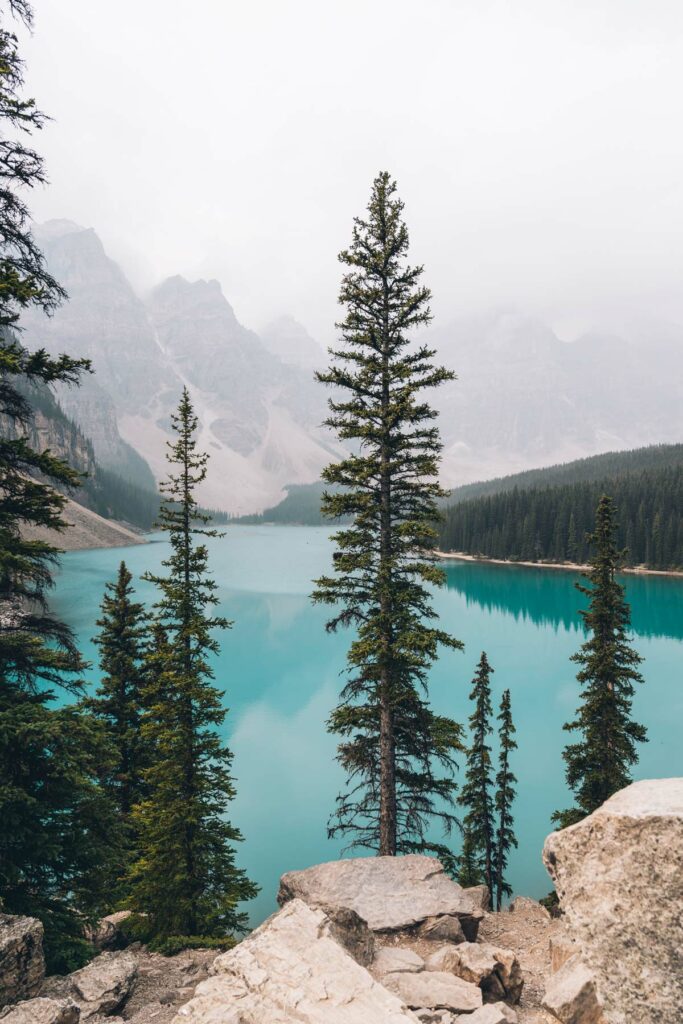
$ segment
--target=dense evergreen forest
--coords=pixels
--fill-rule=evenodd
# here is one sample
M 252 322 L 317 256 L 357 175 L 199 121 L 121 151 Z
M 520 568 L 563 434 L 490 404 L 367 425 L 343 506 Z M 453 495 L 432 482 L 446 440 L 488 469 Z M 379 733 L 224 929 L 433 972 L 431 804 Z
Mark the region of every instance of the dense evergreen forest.
M 448 508 L 440 530 L 439 542 L 442 549 L 510 560 L 586 562 L 589 554 L 588 533 L 592 527 L 596 505 L 602 494 L 608 493 L 614 498 L 618 513 L 617 544 L 627 550 L 624 560 L 625 565 L 644 565 L 657 569 L 681 568 L 683 564 L 683 446 L 670 446 L 631 453 L 635 463 L 641 463 L 647 452 L 652 452 L 654 465 L 650 468 L 628 469 L 620 474 L 587 481 L 513 489 L 460 502 Z

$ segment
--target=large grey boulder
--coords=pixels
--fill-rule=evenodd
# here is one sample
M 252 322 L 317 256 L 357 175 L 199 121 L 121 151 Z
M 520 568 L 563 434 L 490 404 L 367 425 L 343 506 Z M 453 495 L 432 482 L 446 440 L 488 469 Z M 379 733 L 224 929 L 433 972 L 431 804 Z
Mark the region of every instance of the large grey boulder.
M 600 809 L 576 825 L 548 836 L 544 850 L 544 862 L 554 881 L 571 937 L 577 941 L 583 962 L 590 967 L 608 1024 L 680 1024 L 683 1005 L 683 778 L 638 781 L 610 798 Z
M 437 859 L 417 854 L 398 857 L 379 857 L 353 858 L 325 863 L 304 870 L 290 872 L 282 876 L 278 900 L 281 905 L 294 898 L 299 898 L 311 906 L 325 905 L 347 907 L 359 914 L 373 932 L 393 931 L 411 928 L 430 918 L 447 916 L 459 919 L 467 936 L 467 927 L 476 926 L 484 913 L 472 897 L 448 877 Z
M 39 997 L 21 1002 L 4 1013 L 0 1013 L 0 1021 L 4 1024 L 79 1024 L 80 1011 L 77 1005 L 70 999 L 55 999 Z
M 0 1007 L 37 995 L 40 990 L 45 971 L 45 965 L 43 953 L 43 926 L 36 918 L 0 914 Z
M 374 980 L 369 972 L 352 958 L 335 937 L 334 924 L 322 909 L 310 907 L 299 899 L 293 899 L 236 947 L 215 959 L 212 976 L 199 984 L 193 999 L 181 1007 L 174 1020 L 175 1024 L 288 1024 L 295 1021 L 299 1024 L 417 1024 L 404 1001 Z
M 130 952 L 103 952 L 83 968 L 67 976 L 50 978 L 44 984 L 41 994 L 55 998 L 69 997 L 79 1006 L 82 1022 L 98 1014 L 107 1015 L 112 1014 L 123 1005 L 131 991 L 137 975 L 138 965 L 135 955 Z

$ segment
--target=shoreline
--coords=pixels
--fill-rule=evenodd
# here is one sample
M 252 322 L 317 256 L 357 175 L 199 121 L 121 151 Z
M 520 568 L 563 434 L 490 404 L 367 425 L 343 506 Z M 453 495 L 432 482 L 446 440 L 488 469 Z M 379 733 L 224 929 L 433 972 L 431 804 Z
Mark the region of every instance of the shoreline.
M 446 552 L 436 549 L 435 554 L 441 560 L 453 560 L 507 566 L 557 570 L 578 573 L 586 572 L 590 569 L 590 565 L 575 563 L 535 562 L 531 561 L 500 559 L 484 556 L 477 556 L 461 552 Z M 663 576 L 675 578 L 683 578 L 683 570 L 658 570 L 641 567 L 624 567 L 618 570 L 620 574 Z

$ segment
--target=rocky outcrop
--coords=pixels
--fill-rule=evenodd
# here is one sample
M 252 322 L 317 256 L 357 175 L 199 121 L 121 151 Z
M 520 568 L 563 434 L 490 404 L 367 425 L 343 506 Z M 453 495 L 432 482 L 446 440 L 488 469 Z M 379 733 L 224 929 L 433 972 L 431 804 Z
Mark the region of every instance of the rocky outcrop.
M 36 918 L 0 914 L 0 1007 L 37 995 L 43 981 L 45 970 L 43 951 L 43 926 Z
M 97 1014 L 113 1014 L 123 1004 L 130 993 L 137 974 L 138 966 L 134 953 L 125 952 L 103 952 L 83 968 L 65 977 L 50 978 L 44 984 L 42 994 L 55 998 L 71 998 L 80 1008 L 80 1020 L 85 1021 Z
M 282 876 L 278 900 L 281 906 L 295 897 L 312 906 L 324 905 L 350 908 L 367 922 L 369 928 L 376 933 L 389 932 L 414 928 L 427 921 L 437 921 L 444 916 L 457 919 L 467 937 L 474 937 L 483 912 L 463 889 L 448 877 L 437 859 L 425 856 L 409 855 L 398 857 L 379 857 L 353 858 L 321 864 L 305 870 L 290 872 Z
M 543 859 L 555 883 L 570 935 L 577 941 L 582 961 L 589 969 L 608 1024 L 679 1024 L 683 1009 L 683 778 L 636 782 L 609 799 L 599 810 L 574 826 L 547 837 Z M 557 984 L 576 970 L 577 961 L 569 960 L 553 977 L 549 990 L 551 997 Z M 581 1024 L 594 1018 L 575 1017 Z
M 181 1008 L 176 1018 L 176 1024 L 205 1024 L 253 1022 L 272 1024 L 368 1024 L 415 1024 L 415 1020 L 400 998 L 375 981 L 366 969 L 354 961 L 333 935 L 332 922 L 322 909 L 309 907 L 299 899 L 294 899 L 234 949 L 216 958 L 211 977 L 199 985 L 193 999 Z

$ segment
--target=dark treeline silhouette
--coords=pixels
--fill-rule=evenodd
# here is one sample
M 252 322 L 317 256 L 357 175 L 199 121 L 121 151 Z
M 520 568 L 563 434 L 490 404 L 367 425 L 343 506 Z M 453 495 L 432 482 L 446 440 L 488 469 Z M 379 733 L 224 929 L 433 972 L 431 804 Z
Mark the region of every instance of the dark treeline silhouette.
M 614 479 L 511 491 L 461 502 L 449 508 L 441 525 L 439 542 L 442 548 L 495 558 L 530 561 L 585 562 L 589 554 L 588 534 L 593 524 L 596 505 L 601 495 L 607 492 L 614 498 L 619 514 L 617 545 L 627 549 L 624 565 L 644 565 L 657 569 L 680 568 L 683 564 L 683 463 L 632 472 Z

